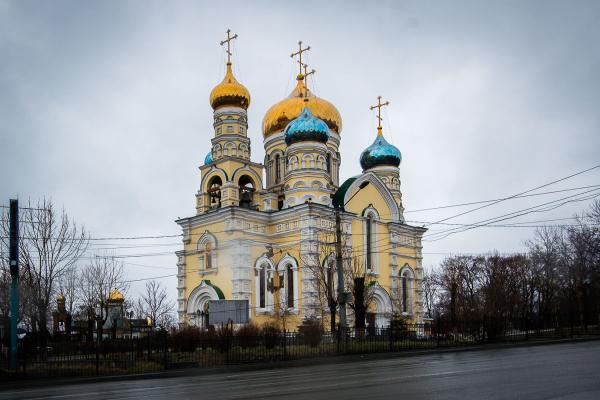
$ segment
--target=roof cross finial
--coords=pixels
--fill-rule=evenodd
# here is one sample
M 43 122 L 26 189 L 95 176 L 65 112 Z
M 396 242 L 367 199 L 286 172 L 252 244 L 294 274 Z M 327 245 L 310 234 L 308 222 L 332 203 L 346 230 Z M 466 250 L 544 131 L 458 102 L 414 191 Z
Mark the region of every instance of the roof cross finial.
M 386 103 L 381 103 L 381 96 L 376 97 L 378 100 L 378 104 L 370 107 L 370 111 L 376 108 L 378 109 L 377 113 L 378 123 L 378 128 L 377 126 L 378 131 L 378 135 L 382 135 L 382 128 L 381 123 L 382 119 L 381 114 L 381 108 L 389 105 L 389 101 L 384 102 Z
M 303 76 L 302 75 L 302 69 L 303 65 L 302 60 L 302 53 L 306 52 L 306 51 L 310 50 L 310 46 L 307 47 L 303 49 L 302 46 L 302 41 L 299 41 L 298 43 L 299 47 L 299 51 L 291 54 L 291 58 L 294 58 L 297 54 L 299 57 L 299 61 L 298 59 L 299 67 L 299 75 Z
M 232 56 L 231 49 L 231 41 L 234 39 L 238 38 L 238 37 L 237 33 L 232 36 L 230 36 L 231 30 L 227 28 L 226 34 L 227 32 L 227 39 L 220 42 L 221 47 L 222 46 L 227 43 L 227 51 L 226 49 L 227 57 L 227 64 L 231 64 L 231 54 Z
M 307 72 L 308 66 L 307 64 L 303 64 L 302 66 L 304 71 L 305 85 L 305 89 L 306 93 L 305 94 L 307 98 L 308 96 L 308 90 L 309 92 L 307 81 L 307 77 L 310 75 L 315 74 L 316 70 L 314 69 L 313 69 L 309 72 Z

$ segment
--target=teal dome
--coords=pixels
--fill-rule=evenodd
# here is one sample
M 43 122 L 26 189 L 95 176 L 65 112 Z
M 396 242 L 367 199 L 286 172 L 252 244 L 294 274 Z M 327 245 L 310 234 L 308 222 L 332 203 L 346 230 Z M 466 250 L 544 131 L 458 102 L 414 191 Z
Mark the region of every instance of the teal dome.
M 329 129 L 326 123 L 313 115 L 308 107 L 305 107 L 297 118 L 291 121 L 286 127 L 284 131 L 286 144 L 290 145 L 297 142 L 306 141 L 315 141 L 323 143 L 327 142 L 329 138 Z
M 363 169 L 366 170 L 378 166 L 390 166 L 399 167 L 402 158 L 400 151 L 394 146 L 387 142 L 384 138 L 382 134 L 379 134 L 373 144 L 363 151 L 360 157 L 360 163 Z
M 212 163 L 213 161 L 212 153 L 210 150 L 209 152 L 206 156 L 204 160 L 204 165 L 207 165 Z

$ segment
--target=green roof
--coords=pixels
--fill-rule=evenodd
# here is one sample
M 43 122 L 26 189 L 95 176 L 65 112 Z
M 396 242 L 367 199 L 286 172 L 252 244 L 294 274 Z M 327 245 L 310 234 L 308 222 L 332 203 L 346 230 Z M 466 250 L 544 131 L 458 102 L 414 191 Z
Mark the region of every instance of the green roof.
M 339 188 L 334 195 L 332 201 L 332 202 L 335 208 L 339 207 L 343 208 L 344 206 L 344 200 L 346 192 L 355 180 L 361 176 L 359 175 L 355 176 L 347 179 Z
M 206 284 L 210 286 L 215 290 L 217 294 L 219 299 L 225 299 L 225 297 L 221 289 L 217 286 L 213 284 L 212 284 L 210 280 L 203 280 Z

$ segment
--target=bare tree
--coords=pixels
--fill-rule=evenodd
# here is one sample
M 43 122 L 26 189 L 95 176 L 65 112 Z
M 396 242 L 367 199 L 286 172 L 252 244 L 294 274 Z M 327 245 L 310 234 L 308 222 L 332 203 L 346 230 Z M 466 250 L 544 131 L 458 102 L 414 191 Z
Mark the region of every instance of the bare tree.
M 366 263 L 363 257 L 358 256 L 344 258 L 343 266 L 345 282 L 345 288 L 347 292 L 351 293 L 351 297 L 347 303 L 354 314 L 354 323 L 355 327 L 359 332 L 365 329 L 367 311 L 372 303 L 374 296 L 374 292 L 373 287 L 376 282 L 375 275 L 371 273 L 367 269 Z
M 138 312 L 150 318 L 151 322 L 153 328 L 158 327 L 166 329 L 169 327 L 170 322 L 169 317 L 172 313 L 174 308 L 174 302 L 169 301 L 166 289 L 158 282 L 154 280 L 152 280 L 145 283 L 145 291 L 138 300 Z
M 94 257 L 81 273 L 80 284 L 81 306 L 89 321 L 90 321 L 88 329 L 93 331 L 93 320 L 96 319 L 100 321 L 102 327 L 106 321 L 109 312 L 107 300 L 112 292 L 117 290 L 123 293 L 126 292 L 129 286 L 125 278 L 123 263 L 113 256 L 106 255 Z
M 33 305 L 30 317 L 33 331 L 39 331 L 41 344 L 46 342 L 47 325 L 51 300 L 56 291 L 58 280 L 62 274 L 77 263 L 86 251 L 89 239 L 83 227 L 79 227 L 73 220 L 69 218 L 64 210 L 57 212 L 51 201 L 45 199 L 34 205 L 30 201 L 28 205 L 20 210 L 21 229 L 20 236 L 20 255 L 22 267 L 22 277 L 29 287 L 28 296 Z
M 424 276 L 423 274 L 422 284 L 423 302 L 429 318 L 433 318 L 435 313 L 434 312 L 438 301 L 439 283 L 439 275 L 433 271 L 433 268 L 429 268 L 424 270 Z
M 338 304 L 337 295 L 335 249 L 335 235 L 330 231 L 321 232 L 319 241 L 315 245 L 314 252 L 309 255 L 303 255 L 301 259 L 303 268 L 311 276 L 314 288 L 317 293 L 319 303 L 322 314 L 321 321 L 325 320 L 324 312 L 327 307 L 329 313 L 328 317 L 331 331 L 335 331 Z
M 66 311 L 73 315 L 76 306 L 80 300 L 80 275 L 77 267 L 74 265 L 68 268 L 59 276 L 58 283 L 58 290 L 65 298 Z

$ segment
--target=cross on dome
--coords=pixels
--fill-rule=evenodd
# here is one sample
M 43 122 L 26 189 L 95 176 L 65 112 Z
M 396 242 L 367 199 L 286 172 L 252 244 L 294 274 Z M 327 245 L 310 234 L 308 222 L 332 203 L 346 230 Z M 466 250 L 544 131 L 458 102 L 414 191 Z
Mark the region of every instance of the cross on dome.
M 378 104 L 370 107 L 370 110 L 374 110 L 376 108 L 378 109 L 377 113 L 378 123 L 378 128 L 377 126 L 378 131 L 378 135 L 381 135 L 382 128 L 381 123 L 382 119 L 381 114 L 381 108 L 389 105 L 389 101 L 384 102 L 386 103 L 381 103 L 381 96 L 377 96 L 378 102 Z
M 299 75 L 303 76 L 302 75 L 302 69 L 304 64 L 302 62 L 302 54 L 305 52 L 310 50 L 310 45 L 303 49 L 302 46 L 302 40 L 298 42 L 299 47 L 299 51 L 291 54 L 291 58 L 293 58 L 296 56 L 300 57 L 299 58 L 297 62 L 299 63 Z
M 316 70 L 314 69 L 313 69 L 309 72 L 307 72 L 308 64 L 303 64 L 305 83 L 305 101 L 308 101 L 308 90 L 309 92 L 308 86 L 308 82 L 307 77 L 310 75 L 315 74 Z
M 238 37 L 237 33 L 232 36 L 230 36 L 231 30 L 227 28 L 226 34 L 227 32 L 227 39 L 220 42 L 221 47 L 222 46 L 226 44 L 227 44 L 227 49 L 226 51 L 228 59 L 227 63 L 231 65 L 231 54 L 232 56 L 231 49 L 231 42 Z

